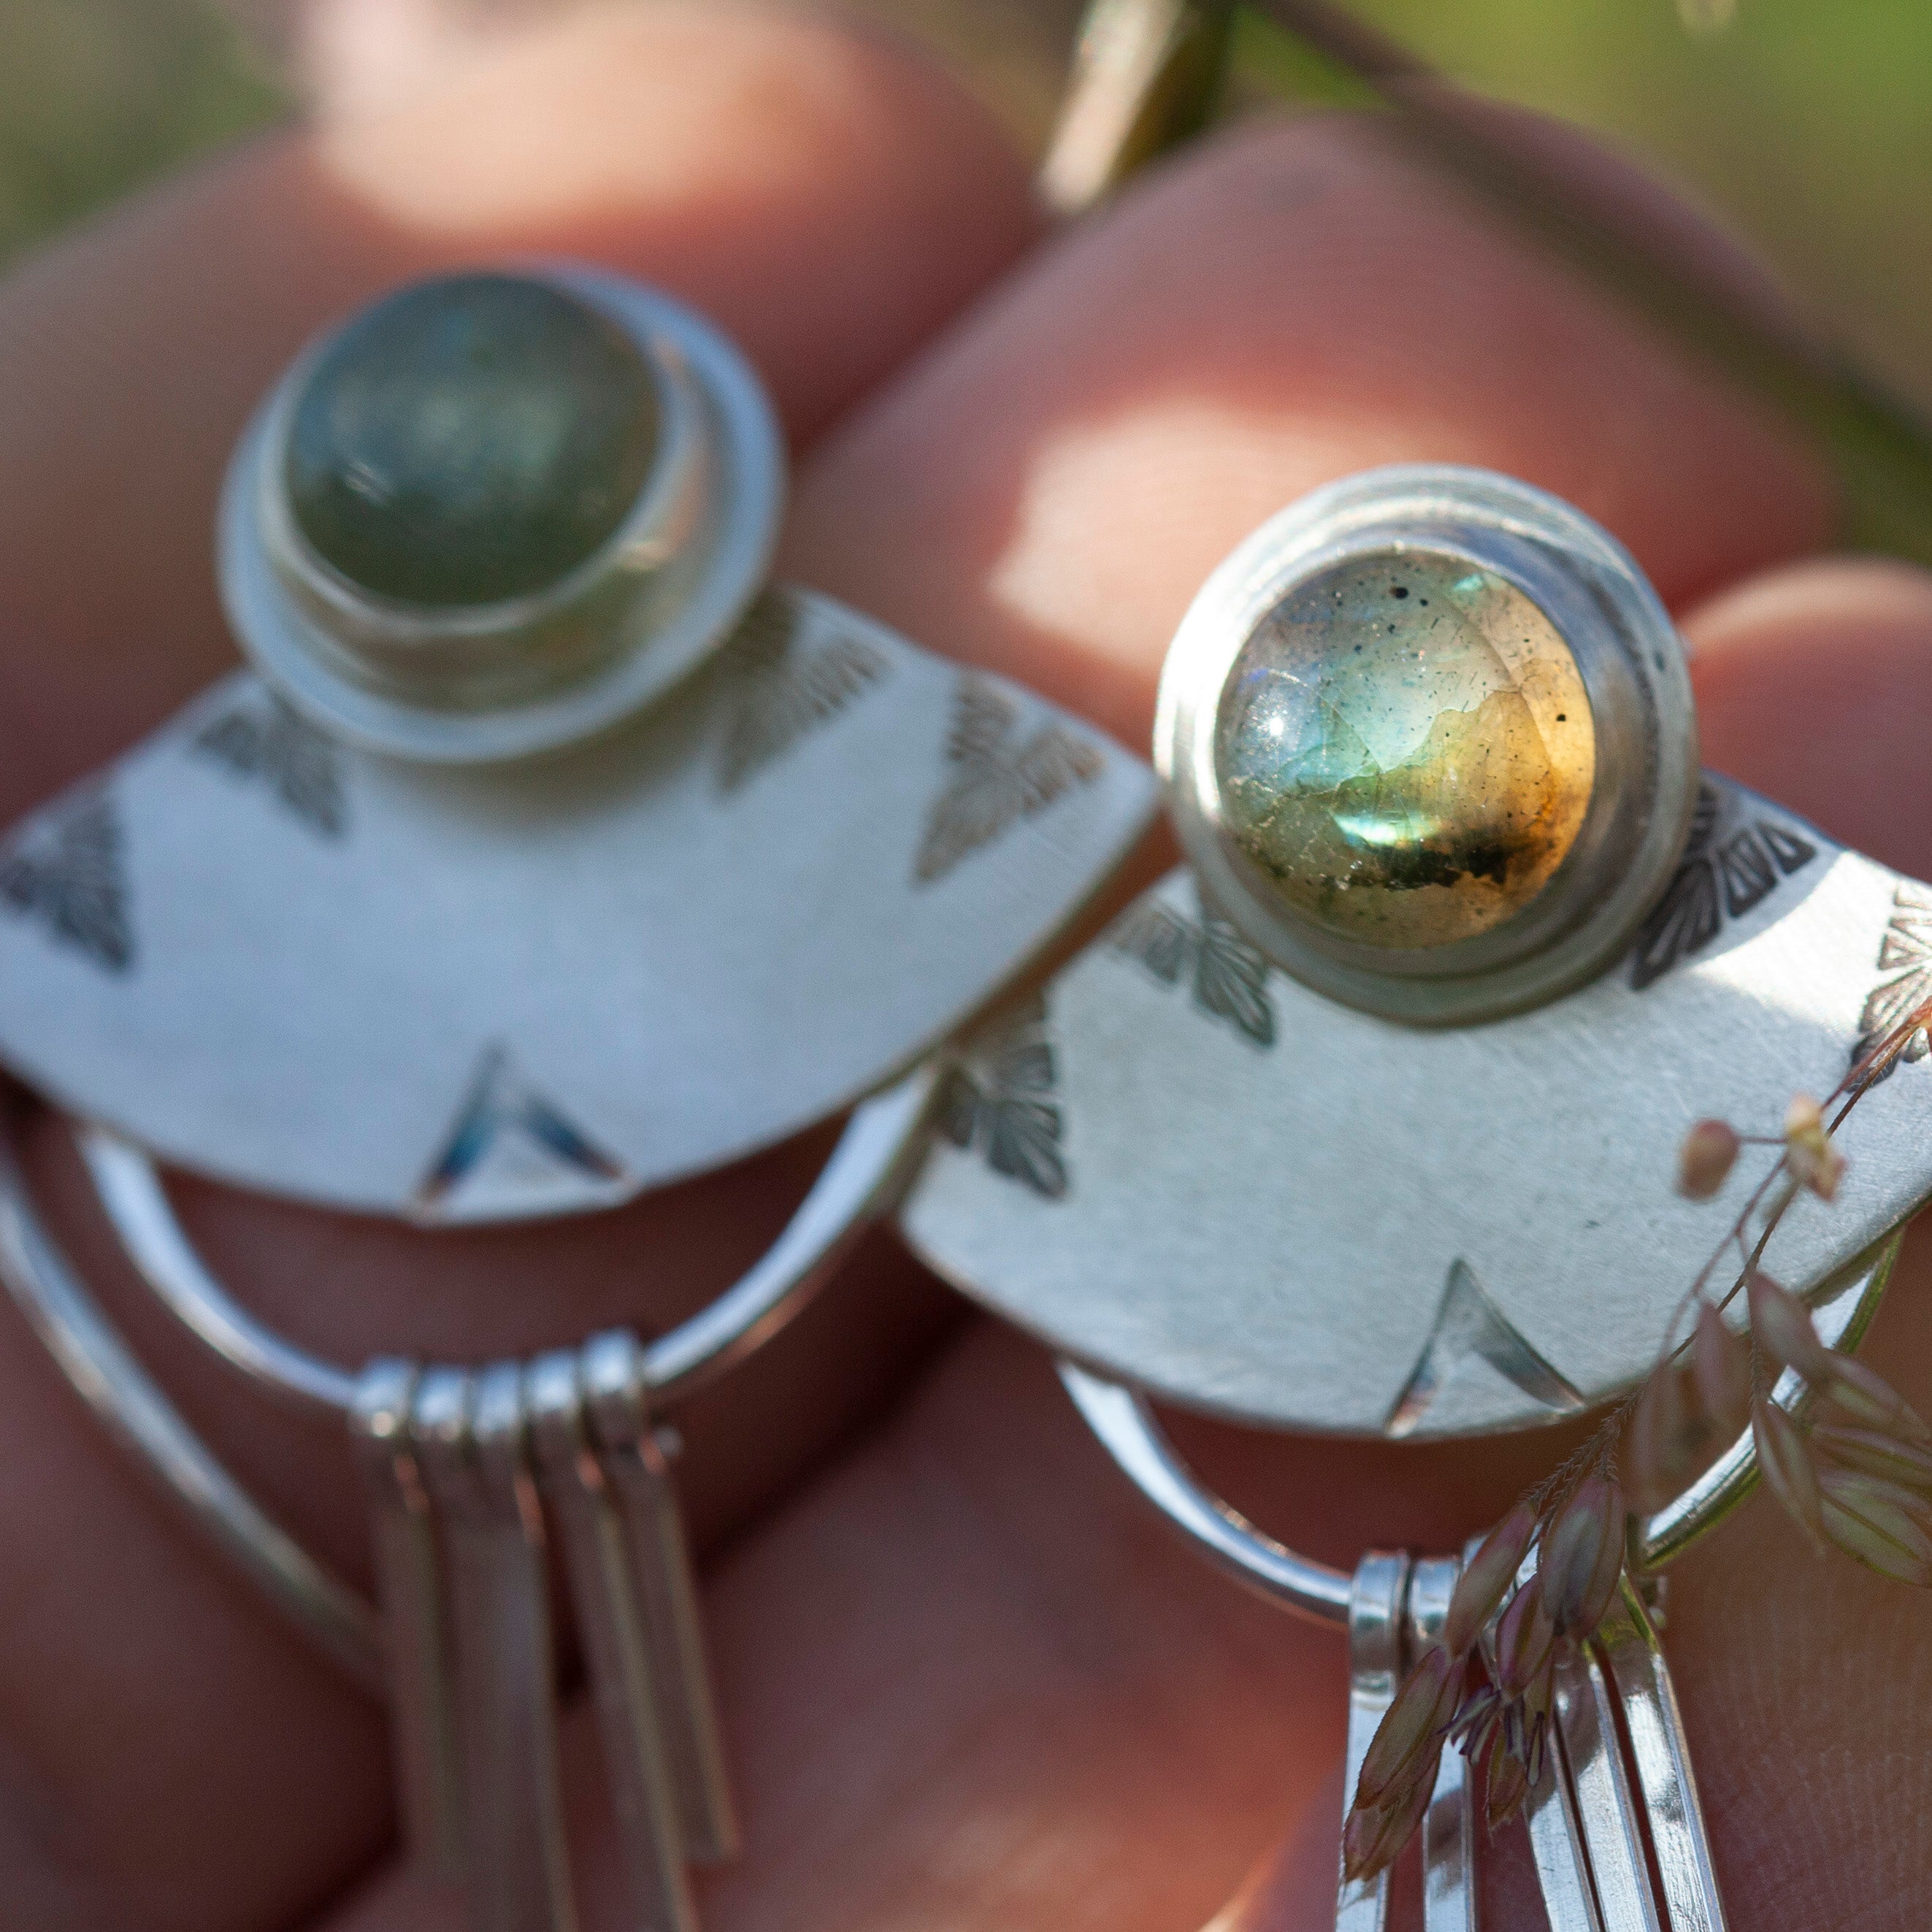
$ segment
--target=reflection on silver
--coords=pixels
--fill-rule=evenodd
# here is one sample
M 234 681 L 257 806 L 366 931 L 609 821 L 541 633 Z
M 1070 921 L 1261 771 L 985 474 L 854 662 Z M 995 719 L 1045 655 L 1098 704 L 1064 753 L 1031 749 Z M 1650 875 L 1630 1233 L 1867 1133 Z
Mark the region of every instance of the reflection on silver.
M 1424 1932 L 1476 1932 L 1474 1794 L 1460 1746 L 1451 1740 L 1444 1744 L 1433 1791 L 1422 1828 Z M 1439 1640 L 1462 1564 L 1455 1558 L 1419 1558 L 1412 1564 L 1406 1628 L 1406 1655 L 1412 1660 Z
M 227 1366 L 284 1406 L 334 1416 L 350 1430 L 369 1496 L 380 1613 L 313 1561 L 237 1486 L 136 1363 L 46 1236 L 6 1142 L 0 1141 L 0 1275 L 68 1378 L 119 1439 L 294 1622 L 370 1688 L 388 1690 L 405 1830 L 413 1853 L 441 1869 L 462 1858 L 482 1925 L 494 1932 L 566 1932 L 573 1910 L 554 1786 L 555 1669 L 543 1586 L 542 1484 L 558 1525 L 589 1660 L 640 1921 L 656 1932 L 688 1932 L 693 1922 L 684 1865 L 730 1856 L 737 1835 L 705 1658 L 694 1580 L 654 1417 L 656 1405 L 696 1389 L 777 1332 L 899 1194 L 940 1104 L 946 1073 L 933 1064 L 857 1108 L 818 1180 L 772 1249 L 734 1288 L 650 1347 L 617 1331 L 536 1364 L 468 1370 L 379 1360 L 354 1376 L 274 1336 L 232 1300 L 194 1252 L 147 1156 L 98 1130 L 78 1137 L 110 1220 L 160 1301 Z
M 694 1932 L 695 1915 L 684 1871 L 685 1842 L 665 1746 L 665 1708 L 679 1692 L 657 1678 L 644 1632 L 638 1586 L 606 1472 L 590 1444 L 577 1354 L 560 1350 L 537 1358 L 524 1372 L 531 1439 L 544 1492 L 558 1526 L 590 1683 L 591 1701 L 602 1739 L 608 1787 L 635 1905 L 655 1932 Z
M 544 1528 L 527 1463 L 519 1370 L 507 1364 L 475 1375 L 457 1369 L 429 1369 L 418 1380 L 410 1422 L 411 1438 L 437 1518 L 449 1596 L 464 1805 L 464 1849 L 472 1920 L 478 1932 L 574 1932 L 575 1920 L 564 1835 Z
M 1348 1611 L 1350 1688 L 1344 1792 L 1353 1792 L 1375 1732 L 1390 1707 L 1404 1670 L 1403 1610 L 1412 1565 L 1406 1556 L 1372 1552 L 1362 1558 L 1352 1580 Z M 1391 1874 L 1386 1871 L 1366 1882 L 1339 1881 L 1335 1932 L 1383 1932 L 1388 1922 Z
M 358 1378 L 350 1424 L 370 1515 L 373 1564 L 387 1666 L 393 1756 L 404 1844 L 413 1858 L 433 1870 L 453 1875 L 463 1869 L 463 1799 L 448 1618 L 434 1510 L 411 1426 L 420 1372 L 409 1362 L 379 1358 Z
M 1586 1406 L 1580 1394 L 1496 1306 L 1467 1262 L 1457 1258 L 1450 1269 L 1441 1306 L 1422 1353 L 1384 1424 L 1383 1433 L 1396 1439 L 1413 1434 L 1442 1384 L 1468 1358 L 1478 1359 L 1532 1399 L 1554 1412 L 1576 1411 Z
M 1530 1796 L 1525 1821 L 1551 1932 L 1724 1932 L 1726 1923 L 1680 1714 L 1654 1627 L 1642 1600 L 1626 1587 L 1591 1644 L 1559 1682 L 1557 1723 L 1542 1780 Z M 1133 1486 L 1216 1568 L 1285 1609 L 1350 1630 L 1351 1700 L 1347 1789 L 1352 1794 L 1366 1744 L 1400 1672 L 1439 1630 L 1460 1565 L 1456 1560 L 1370 1554 L 1352 1577 L 1289 1550 L 1206 1490 L 1172 1447 L 1144 1394 L 1063 1360 L 1060 1378 L 1089 1426 Z M 1476 1932 L 1474 1794 L 1458 1749 L 1447 1746 L 1423 1827 L 1424 1924 L 1427 1932 Z M 1700 1483 L 1648 1526 L 1642 1554 L 1647 1570 L 1658 1570 L 1737 1506 L 1756 1478 L 1748 1431 Z M 1815 1321 L 1826 1346 L 1855 1348 L 1874 1316 L 1904 1237 L 1898 1232 L 1827 1284 Z M 1389 1907 L 1388 1874 L 1375 1885 L 1342 1888 L 1338 1895 L 1337 1932 L 1379 1932 Z M 1788 1373 L 1777 1383 L 1772 1398 L 1788 1410 L 1804 1408 L 1804 1387 Z M 1384 1613 L 1397 1620 L 1395 1640 L 1383 1628 Z
M 314 555 L 299 534 L 287 494 L 284 456 L 301 396 L 332 337 L 326 335 L 293 362 L 245 432 L 230 465 L 218 517 L 219 572 L 224 607 L 238 639 L 273 684 L 334 736 L 382 753 L 436 763 L 481 763 L 523 758 L 585 740 L 662 695 L 721 645 L 766 578 L 783 506 L 786 471 L 782 435 L 758 376 L 733 344 L 704 316 L 653 290 L 590 268 L 556 266 L 532 275 L 614 320 L 634 343 L 654 376 L 662 407 L 662 451 L 625 524 L 598 552 L 548 589 L 486 604 L 425 608 L 363 592 Z M 567 676 L 543 675 L 562 653 Z

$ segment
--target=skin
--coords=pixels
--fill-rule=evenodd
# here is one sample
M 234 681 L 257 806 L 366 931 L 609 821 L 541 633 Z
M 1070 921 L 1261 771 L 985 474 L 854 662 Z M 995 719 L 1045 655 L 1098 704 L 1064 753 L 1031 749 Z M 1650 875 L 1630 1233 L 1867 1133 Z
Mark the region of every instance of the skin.
M 1391 459 L 1485 463 L 1560 491 L 1630 544 L 1693 638 L 1707 758 L 1894 866 L 1932 874 L 1932 798 L 1912 699 L 1932 657 L 1932 580 L 1897 565 L 1827 560 L 1834 506 L 1816 458 L 1759 408 L 1419 169 L 1368 124 L 1322 120 L 1217 137 L 1070 233 L 1043 236 L 1018 161 L 944 80 L 874 41 L 706 8 L 590 16 L 503 46 L 388 117 L 253 145 L 19 267 L 0 301 L 0 820 L 124 747 L 232 660 L 209 582 L 208 525 L 219 467 L 254 399 L 310 330 L 394 280 L 452 262 L 569 253 L 649 278 L 707 308 L 750 350 L 774 390 L 800 458 L 786 568 L 956 657 L 1010 674 L 1143 746 L 1161 653 L 1200 578 L 1252 525 L 1317 482 Z M 1087 1441 L 1036 1348 L 962 1310 L 881 1238 L 796 1328 L 679 1420 L 748 1851 L 699 1888 L 712 1928 L 1167 1928 L 1285 1932 L 1329 1922 L 1343 1700 L 1340 1644 L 1247 1600 L 1172 1545 Z M 10 1918 L 49 1932 L 419 1932 L 460 1923 L 460 1901 L 395 1868 L 380 1722 L 193 1538 L 100 1437 L 8 1306 L 1 1309 L 0 1866 Z M 1932 1881 L 1932 1604 L 1803 1545 L 1766 1504 L 1723 1529 L 1673 1577 L 1670 1640 L 1733 1924 L 1906 1928 Z M 427 1238 L 184 1185 L 184 1210 L 219 1268 L 267 1319 L 344 1360 L 398 1348 L 471 1360 L 559 1342 L 616 1319 L 658 1327 L 710 1295 L 765 1244 L 824 1150 L 822 1138 L 560 1231 Z M 1183 1446 L 1222 1491 L 1312 1554 L 1350 1564 L 1367 1543 L 1453 1549 L 1559 1453 L 1550 1435 L 1448 1451 L 1270 1439 L 1180 1420 Z M 344 1449 L 241 1398 L 141 1308 L 89 1214 L 61 1135 L 32 1120 L 32 1170 L 67 1243 L 144 1354 L 224 1456 L 320 1552 L 360 1574 L 358 1507 Z M 568 1720 L 568 1786 L 588 1928 L 626 1922 L 594 1751 L 580 1710 Z M 1932 1401 L 1924 1243 L 1911 1244 L 1869 1354 L 1922 1408 Z M 1540 1923 L 1508 1840 L 1489 1879 L 1502 1927 Z M 1567 160 L 1641 215 L 1656 200 L 1573 142 Z M 1728 258 L 1671 208 L 1673 245 Z

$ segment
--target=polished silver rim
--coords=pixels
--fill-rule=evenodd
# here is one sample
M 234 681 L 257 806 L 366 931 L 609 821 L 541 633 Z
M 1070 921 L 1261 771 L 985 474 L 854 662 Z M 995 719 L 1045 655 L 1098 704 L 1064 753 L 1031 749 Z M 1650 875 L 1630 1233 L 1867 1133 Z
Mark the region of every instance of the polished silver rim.
M 690 673 L 729 636 L 769 574 L 784 502 L 785 460 L 782 434 L 758 376 L 728 338 L 692 309 L 636 284 L 586 268 L 544 266 L 541 278 L 596 305 L 631 334 L 657 378 L 666 430 L 664 452 L 623 525 L 597 553 L 551 589 L 500 604 L 428 614 L 365 595 L 332 572 L 302 542 L 286 502 L 280 460 L 296 400 L 327 338 L 298 358 L 251 422 L 230 465 L 218 514 L 218 563 L 224 603 L 238 641 L 258 669 L 297 707 L 334 735 L 374 751 L 432 763 L 486 763 L 526 756 L 584 740 L 633 714 Z
M 1494 473 L 1451 466 L 1414 465 L 1373 470 L 1314 492 L 1262 527 L 1215 571 L 1183 620 L 1162 674 L 1154 748 L 1182 841 L 1209 898 L 1285 970 L 1343 1003 L 1413 1024 L 1444 1024 L 1494 1018 L 1540 1004 L 1589 980 L 1621 956 L 1670 879 L 1689 834 L 1699 774 L 1695 711 L 1682 646 L 1670 620 L 1636 565 L 1606 532 L 1550 494 Z M 1468 561 L 1516 586 L 1548 616 L 1573 652 L 1592 706 L 1598 746 L 1596 776 L 1586 817 L 1572 848 L 1536 899 L 1496 928 L 1464 940 L 1407 952 L 1352 944 L 1292 916 L 1266 890 L 1224 829 L 1214 745 L 1218 706 L 1236 658 L 1260 622 L 1297 586 L 1346 561 L 1403 548 Z

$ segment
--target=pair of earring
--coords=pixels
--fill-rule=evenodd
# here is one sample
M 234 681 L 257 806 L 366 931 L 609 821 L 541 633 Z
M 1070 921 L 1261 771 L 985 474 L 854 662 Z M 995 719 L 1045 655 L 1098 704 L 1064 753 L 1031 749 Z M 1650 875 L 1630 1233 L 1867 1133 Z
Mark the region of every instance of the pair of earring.
M 378 1602 L 363 1602 L 241 1491 L 108 1324 L 40 1222 L 16 1165 L 0 1167 L 0 1274 L 76 1389 L 278 1605 L 392 1710 L 399 1800 L 412 1846 L 466 1875 L 479 1927 L 548 1932 L 574 1922 L 558 1792 L 546 1550 L 562 1557 L 640 1924 L 692 1928 L 687 1864 L 729 1856 L 736 1835 L 671 1472 L 668 1409 L 771 1336 L 884 1215 L 946 1276 L 1053 1347 L 1080 1409 L 1138 1486 L 1214 1558 L 1280 1600 L 1351 1630 L 1352 1786 L 1403 1670 L 1439 1638 L 1460 1560 L 1371 1554 L 1351 1580 L 1297 1558 L 1202 1490 L 1160 1436 L 1150 1395 L 1269 1427 L 1444 1438 L 1520 1427 L 1596 1406 L 1645 1372 L 1703 1232 L 1654 1181 L 1685 1102 L 1761 1118 L 1797 1083 L 1828 1088 L 1921 977 L 1932 900 L 1700 766 L 1682 644 L 1634 563 L 1587 519 L 1526 485 L 1468 470 L 1383 470 L 1318 491 L 1256 533 L 1202 590 L 1168 661 L 1155 750 L 1187 860 L 1047 986 L 982 1020 L 1118 869 L 1157 809 L 1155 775 L 1089 728 L 1006 680 L 959 671 L 830 599 L 767 581 L 783 500 L 782 445 L 755 379 L 716 329 L 660 294 L 564 268 L 441 279 L 392 295 L 310 348 L 266 401 L 231 466 L 218 530 L 226 605 L 252 665 L 16 832 L 0 862 L 0 1058 L 70 1117 L 106 1214 L 154 1297 L 237 1376 L 350 1432 L 366 1479 Z M 284 1198 L 444 1227 L 599 1210 L 850 1110 L 835 1153 L 770 1253 L 715 1304 L 666 1335 L 602 1334 L 524 1363 L 322 1362 L 265 1328 L 212 1276 L 176 1219 L 158 1161 Z M 1634 1587 L 1569 1656 L 1528 1812 L 1557 1927 L 1718 1926 L 1722 1913 L 1652 1607 Z M 1873 1092 L 1863 1155 L 1837 1210 L 1778 1230 L 1778 1273 L 1814 1300 L 1827 1340 L 1855 1341 L 1928 1176 L 1910 1150 L 1928 1101 L 1917 1075 Z M 1425 1796 L 1429 1924 L 1474 1925 L 1470 1762 L 1450 1746 Z M 1736 1500 L 1751 1474 L 1747 1438 L 1646 1527 L 1646 1574 Z M 1380 1924 L 1389 1881 L 1346 1874 L 1337 1924 Z

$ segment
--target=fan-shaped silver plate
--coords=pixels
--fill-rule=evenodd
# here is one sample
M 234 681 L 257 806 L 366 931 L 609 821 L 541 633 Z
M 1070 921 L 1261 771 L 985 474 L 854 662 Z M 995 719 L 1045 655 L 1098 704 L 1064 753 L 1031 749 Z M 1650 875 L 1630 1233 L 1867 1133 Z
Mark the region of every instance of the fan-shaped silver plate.
M 826 599 L 772 592 L 719 658 L 640 720 L 584 748 L 519 765 L 467 770 L 406 766 L 326 738 L 245 674 L 224 682 L 114 767 L 39 813 L 0 848 L 0 1057 L 41 1091 L 186 1167 L 280 1196 L 438 1220 L 494 1219 L 597 1207 L 753 1150 L 838 1111 L 954 1030 L 1063 927 L 1132 846 L 1155 807 L 1152 775 L 1119 748 L 1008 683 L 958 670 Z
M 1676 1150 L 1692 1120 L 1712 1114 L 1775 1134 L 1794 1090 L 1828 1093 L 1860 1047 L 1932 992 L 1932 896 L 1725 782 L 1708 778 L 1691 848 L 1632 954 L 1598 982 L 1550 1005 L 1488 1025 L 1421 1031 L 1340 1006 L 1271 968 L 1225 923 L 1204 916 L 1190 872 L 1170 874 L 1027 1008 L 980 1034 L 967 1055 L 950 1125 L 902 1213 L 913 1244 L 944 1275 L 1068 1354 L 1180 1402 L 1257 1423 L 1357 1434 L 1450 1435 L 1522 1427 L 1604 1399 L 1647 1370 L 1678 1300 L 1777 1151 L 1749 1148 L 1718 1203 L 1697 1206 L 1673 1192 Z M 1932 1193 L 1932 1070 L 1921 1035 L 1910 1058 L 1865 1097 L 1843 1132 L 1850 1172 L 1835 1205 L 1804 1197 L 1774 1239 L 1766 1264 L 1794 1286 L 1810 1290 L 1901 1221 Z

